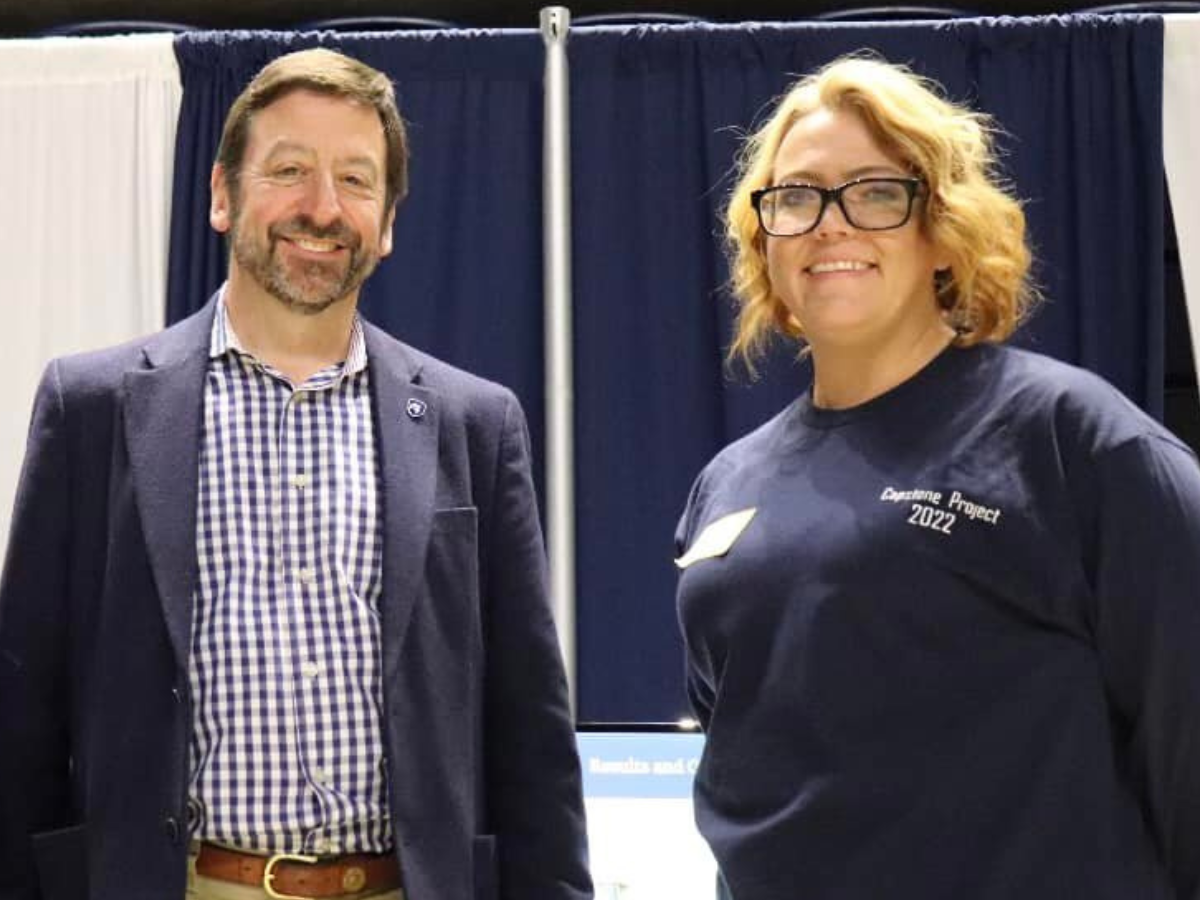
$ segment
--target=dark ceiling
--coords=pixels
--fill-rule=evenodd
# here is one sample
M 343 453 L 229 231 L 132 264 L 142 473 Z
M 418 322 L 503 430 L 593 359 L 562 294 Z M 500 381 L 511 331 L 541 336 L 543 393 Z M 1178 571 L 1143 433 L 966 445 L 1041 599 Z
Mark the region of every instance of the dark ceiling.
M 217 29 L 238 28 L 294 28 L 306 22 L 334 17 L 401 16 L 438 19 L 458 25 L 484 27 L 537 27 L 540 4 L 531 0 L 509 0 L 503 3 L 472 0 L 311 0 L 0 0 L 0 37 L 33 36 L 62 25 L 100 20 L 151 20 Z M 702 0 L 698 2 L 653 3 L 640 0 L 579 0 L 568 5 L 574 16 L 613 13 L 669 12 L 719 21 L 809 19 L 825 11 L 872 4 L 838 0 L 745 0 L 735 3 L 724 0 Z M 1068 0 L 980 0 L 953 5 L 984 15 L 1025 15 L 1073 11 L 1093 4 Z

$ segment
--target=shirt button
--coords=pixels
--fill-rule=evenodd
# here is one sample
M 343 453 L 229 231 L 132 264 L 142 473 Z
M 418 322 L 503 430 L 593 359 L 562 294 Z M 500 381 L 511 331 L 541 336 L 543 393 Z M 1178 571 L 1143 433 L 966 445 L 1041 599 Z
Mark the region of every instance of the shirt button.
M 318 663 L 310 660 L 302 663 L 301 668 L 301 672 L 304 677 L 310 679 L 314 678 L 320 674 L 320 667 Z
M 303 584 L 312 584 L 315 578 L 315 572 L 310 568 L 300 568 L 295 571 L 295 576 L 298 581 Z
M 300 472 L 293 475 L 290 482 L 298 489 L 305 489 L 310 483 L 310 476 L 306 473 Z
M 330 852 L 330 841 L 326 838 L 322 837 L 315 840 L 313 844 L 313 849 L 316 854 L 326 854 Z
M 317 783 L 323 786 L 329 786 L 332 781 L 330 774 L 324 767 L 313 767 L 311 773 L 313 780 Z

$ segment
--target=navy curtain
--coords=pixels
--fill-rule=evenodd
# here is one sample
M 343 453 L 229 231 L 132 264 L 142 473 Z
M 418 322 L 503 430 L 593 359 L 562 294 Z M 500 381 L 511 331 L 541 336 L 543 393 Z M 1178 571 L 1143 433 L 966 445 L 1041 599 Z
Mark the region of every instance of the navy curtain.
M 1048 301 L 1015 342 L 1094 369 L 1155 415 L 1161 415 L 1163 388 L 1163 171 L 1161 157 L 1162 25 L 1156 17 L 1069 17 L 969 20 L 932 24 L 819 24 L 578 29 L 571 37 L 578 476 L 579 714 L 589 720 L 669 720 L 686 712 L 673 596 L 672 533 L 692 478 L 715 451 L 789 402 L 807 383 L 807 369 L 781 350 L 754 384 L 721 367 L 733 313 L 725 291 L 718 212 L 731 186 L 728 173 L 740 137 L 794 78 L 844 53 L 867 48 L 939 80 L 950 94 L 994 115 L 1003 128 L 1004 167 L 1026 207 L 1039 262 L 1037 275 Z
M 227 108 L 256 72 L 272 58 L 291 51 L 319 45 L 341 50 L 387 73 L 396 84 L 399 106 L 410 131 L 410 194 L 397 213 L 393 250 L 364 288 L 361 308 L 368 319 L 409 343 L 515 389 L 528 415 L 538 462 L 542 443 L 541 122 L 543 52 L 540 34 L 531 30 L 480 31 L 474 30 L 367 34 L 239 32 L 184 33 L 175 43 L 184 89 L 178 129 L 170 250 L 168 321 L 175 321 L 200 308 L 224 278 L 227 264 L 223 240 L 208 227 L 209 175 Z
M 1017 342 L 1095 369 L 1157 416 L 1162 408 L 1163 232 L 1161 138 L 1162 27 L 1160 19 L 1077 17 L 908 25 L 819 24 L 578 29 L 571 38 L 576 360 L 579 716 L 586 721 L 655 721 L 683 715 L 682 656 L 675 620 L 671 535 L 692 478 L 715 451 L 786 404 L 807 383 L 808 371 L 781 348 L 754 383 L 721 365 L 732 322 L 718 220 L 738 139 L 795 77 L 843 53 L 867 47 L 940 80 L 951 94 L 996 115 L 1005 130 L 1003 164 L 1027 206 L 1046 303 Z M 535 31 L 398 33 L 379 35 L 207 33 L 181 35 L 176 45 L 185 87 L 177 147 L 168 314 L 173 321 L 200 307 L 224 275 L 222 242 L 207 228 L 208 174 L 226 107 L 258 68 L 279 53 L 320 43 L 344 50 L 391 74 L 412 133 L 412 193 L 397 217 L 396 247 L 363 294 L 365 315 L 403 339 L 514 388 L 526 406 L 540 464 L 542 409 L 540 177 L 542 46 Z

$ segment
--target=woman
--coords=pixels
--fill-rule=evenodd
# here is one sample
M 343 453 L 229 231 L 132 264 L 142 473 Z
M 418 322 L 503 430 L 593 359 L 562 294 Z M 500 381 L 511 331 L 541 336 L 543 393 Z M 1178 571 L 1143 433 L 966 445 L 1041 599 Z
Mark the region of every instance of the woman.
M 1191 451 L 1097 377 L 1041 356 L 1000 346 L 1026 314 L 1032 297 L 1021 207 L 998 184 L 987 123 L 899 66 L 848 57 L 799 82 L 748 144 L 726 216 L 740 316 L 732 352 L 751 362 L 774 331 L 801 341 L 814 366 L 811 390 L 758 430 L 721 451 L 697 479 L 677 534 L 680 615 L 688 653 L 690 698 L 708 736 L 696 786 L 697 819 L 737 900 L 1041 900 L 1190 900 L 1200 896 L 1200 478 Z

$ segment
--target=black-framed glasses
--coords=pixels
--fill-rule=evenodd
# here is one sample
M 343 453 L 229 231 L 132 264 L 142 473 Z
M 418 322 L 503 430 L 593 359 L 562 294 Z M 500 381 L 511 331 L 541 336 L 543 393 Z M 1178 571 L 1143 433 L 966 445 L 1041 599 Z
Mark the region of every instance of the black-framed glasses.
M 806 184 L 782 184 L 751 192 L 751 201 L 763 230 L 769 235 L 786 237 L 804 234 L 816 228 L 830 204 L 836 202 L 848 224 L 857 229 L 877 231 L 898 228 L 906 224 L 911 217 L 913 202 L 922 184 L 920 179 L 912 177 L 863 177 L 829 188 Z

